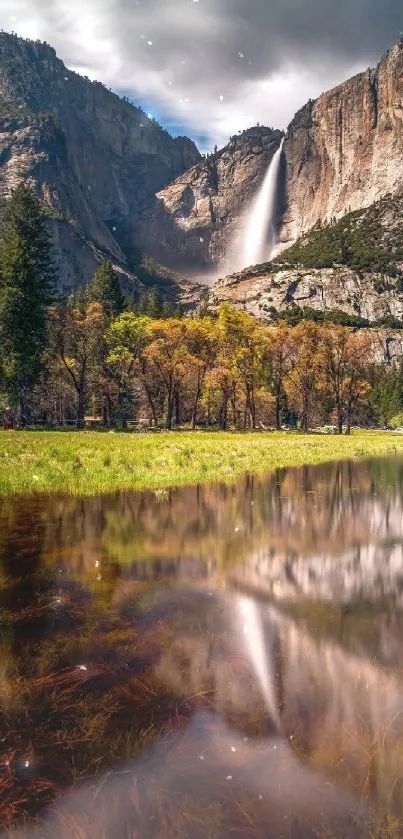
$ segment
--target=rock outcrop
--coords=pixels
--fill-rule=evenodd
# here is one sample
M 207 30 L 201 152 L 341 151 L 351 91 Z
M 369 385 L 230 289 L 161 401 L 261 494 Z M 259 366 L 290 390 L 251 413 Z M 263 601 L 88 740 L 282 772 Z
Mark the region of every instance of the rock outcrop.
M 295 241 L 319 221 L 326 222 L 352 211 L 367 207 L 386 195 L 400 191 L 403 185 L 403 42 L 390 49 L 376 68 L 358 75 L 303 107 L 290 124 L 285 140 L 279 210 L 285 209 L 281 219 L 280 242 L 281 249 Z M 224 150 L 190 171 L 159 193 L 162 205 L 171 222 L 170 235 L 165 235 L 164 252 L 181 263 L 193 262 L 213 268 L 221 263 L 235 232 L 242 222 L 242 213 L 261 183 L 268 164 L 281 139 L 281 133 L 257 127 L 234 138 Z M 161 216 L 160 207 L 153 223 L 158 227 Z M 164 231 L 169 229 L 165 218 Z
M 296 116 L 289 127 L 285 144 L 287 200 L 287 208 L 281 237 L 282 243 L 293 242 L 319 220 L 324 221 L 370 205 L 388 193 L 395 194 L 403 184 L 403 41 L 387 52 L 375 70 L 369 69 L 307 104 Z
M 337 310 L 372 323 L 390 317 L 403 322 L 403 294 L 396 285 L 396 281 L 377 273 L 360 274 L 346 267 L 338 266 L 329 269 L 293 268 L 268 271 L 250 270 L 218 280 L 211 290 L 210 300 L 213 305 L 226 301 L 244 309 L 249 313 L 264 321 L 272 322 L 279 313 L 296 306 L 324 313 Z
M 400 330 L 400 325 L 403 321 L 403 294 L 392 279 L 380 274 L 361 274 L 345 267 L 340 266 L 330 269 L 313 269 L 295 268 L 259 273 L 259 269 L 251 270 L 219 280 L 210 291 L 209 304 L 214 310 L 223 302 L 229 302 L 235 307 L 243 310 L 264 322 L 273 323 L 284 313 L 312 317 L 317 313 L 336 318 L 341 313 L 351 317 L 344 322 L 363 327 L 370 326 L 373 339 L 374 362 L 390 364 L 400 360 L 403 354 L 403 334 Z M 398 322 L 399 330 L 394 329 L 394 321 Z
M 50 46 L 0 33 L 0 197 L 5 196 L 21 178 L 34 183 L 49 212 L 62 289 L 66 291 L 89 278 L 100 259 L 109 256 L 131 282 L 142 251 L 172 269 L 197 277 L 229 273 L 228 255 L 242 228 L 247 210 L 284 135 L 281 131 L 257 126 L 235 136 L 225 148 L 203 158 L 188 138 L 173 138 L 142 111 L 105 88 L 66 69 Z M 399 230 L 403 200 L 393 209 L 395 199 L 403 190 L 403 42 L 386 53 L 375 70 L 368 70 L 309 103 L 296 115 L 286 134 L 278 200 L 278 225 L 280 250 L 320 224 L 383 201 L 379 250 L 393 252 L 396 265 L 403 266 L 403 243 Z M 261 318 L 269 319 L 271 310 L 294 304 L 324 311 L 336 308 L 372 321 L 389 316 L 403 320 L 403 300 L 398 283 L 380 266 L 339 267 L 337 258 L 324 270 L 312 263 L 293 261 L 294 269 L 246 275 L 217 282 L 212 293 L 213 303 L 227 298 Z M 188 286 L 185 290 L 190 306 L 196 301 Z
M 107 255 L 130 272 L 141 249 L 140 223 L 147 207 L 155 201 L 155 193 L 199 160 L 200 155 L 193 142 L 183 137 L 173 138 L 141 110 L 107 90 L 102 84 L 83 78 L 67 69 L 50 46 L 0 33 L 0 196 L 6 196 L 22 178 L 32 182 L 48 207 L 61 275 L 61 285 L 68 288 L 88 278 L 99 259 Z
M 188 268 L 194 273 L 211 270 L 214 265 L 222 264 L 225 271 L 225 259 L 228 249 L 242 227 L 242 219 L 262 181 L 273 156 L 279 147 L 283 135 L 280 131 L 258 126 L 235 136 L 225 148 L 211 155 L 178 178 L 157 194 L 158 204 L 150 207 L 150 214 L 145 221 L 143 236 L 147 250 L 154 250 L 156 257 L 166 264 Z

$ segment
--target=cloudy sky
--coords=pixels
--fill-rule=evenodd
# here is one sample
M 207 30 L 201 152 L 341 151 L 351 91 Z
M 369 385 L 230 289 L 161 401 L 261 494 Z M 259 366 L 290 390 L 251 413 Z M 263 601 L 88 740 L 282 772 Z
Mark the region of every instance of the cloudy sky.
M 403 6 L 400 0 L 234 0 L 0 0 L 0 29 L 48 41 L 70 68 L 103 82 L 117 92 L 128 94 L 174 133 L 185 133 L 193 137 L 203 149 L 225 144 L 231 134 L 257 123 L 285 128 L 295 112 L 304 102 L 353 74 L 375 63 L 385 50 L 398 40 L 403 29 Z

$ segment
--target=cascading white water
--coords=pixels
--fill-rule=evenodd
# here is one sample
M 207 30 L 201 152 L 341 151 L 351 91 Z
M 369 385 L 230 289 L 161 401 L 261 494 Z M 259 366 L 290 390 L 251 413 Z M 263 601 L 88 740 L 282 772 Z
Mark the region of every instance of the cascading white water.
M 249 659 L 253 667 L 263 697 L 267 708 L 271 715 L 272 720 L 278 725 L 279 719 L 275 696 L 274 683 L 274 675 L 272 665 L 272 657 L 265 641 L 261 615 L 258 606 L 251 597 L 241 596 L 238 601 L 238 605 L 245 647 Z
M 260 190 L 257 195 L 248 216 L 244 239 L 242 258 L 242 268 L 262 263 L 269 259 L 276 243 L 275 222 L 276 201 L 282 152 L 284 143 L 284 137 L 279 148 L 273 156 Z

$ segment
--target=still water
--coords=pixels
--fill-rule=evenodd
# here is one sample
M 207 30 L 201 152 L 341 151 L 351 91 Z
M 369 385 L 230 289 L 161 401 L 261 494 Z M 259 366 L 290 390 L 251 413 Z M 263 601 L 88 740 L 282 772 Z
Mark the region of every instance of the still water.
M 68 497 L 6 499 L 0 513 L 0 836 L 69 839 L 225 839 L 229 837 L 288 839 L 403 836 L 403 461 L 388 459 L 277 471 L 262 480 L 247 475 L 234 486 L 216 485 L 150 493 L 124 493 L 81 500 Z

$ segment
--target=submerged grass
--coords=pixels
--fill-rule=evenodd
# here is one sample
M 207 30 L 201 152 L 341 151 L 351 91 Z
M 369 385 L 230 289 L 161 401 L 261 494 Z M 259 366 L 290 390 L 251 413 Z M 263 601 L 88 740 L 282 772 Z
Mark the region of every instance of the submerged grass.
M 220 480 L 231 481 L 248 471 L 259 473 L 282 467 L 316 464 L 328 461 L 403 454 L 403 437 L 391 432 L 359 431 L 347 436 L 313 434 L 304 436 L 292 433 L 255 433 L 237 434 L 221 432 L 190 432 L 132 435 L 113 433 L 81 432 L 6 432 L 0 435 L 0 496 L 23 493 L 64 492 L 79 495 L 90 495 L 126 489 L 144 489 L 162 490 L 167 487 Z

